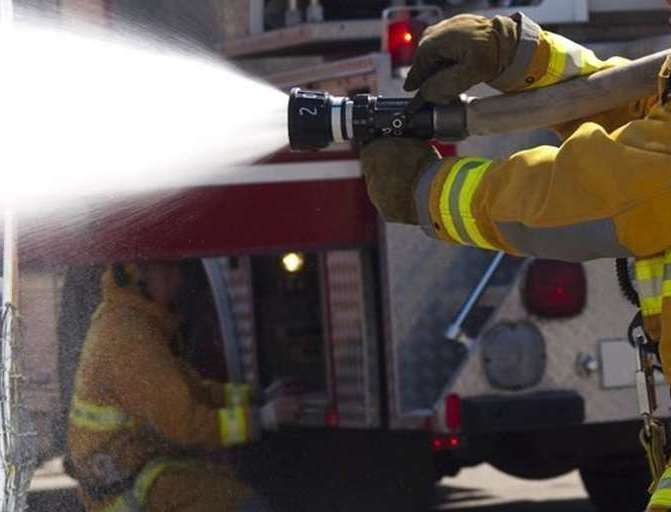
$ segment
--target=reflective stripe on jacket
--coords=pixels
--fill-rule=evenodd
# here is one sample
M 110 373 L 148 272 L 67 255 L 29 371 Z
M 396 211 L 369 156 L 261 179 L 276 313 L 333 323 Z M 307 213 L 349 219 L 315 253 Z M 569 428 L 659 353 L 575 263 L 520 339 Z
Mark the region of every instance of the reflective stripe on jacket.
M 656 487 L 650 500 L 647 510 L 669 510 L 671 507 L 671 467 L 667 467 Z
M 75 396 L 70 409 L 69 420 L 71 424 L 83 429 L 101 432 L 110 432 L 122 430 L 133 427 L 133 420 L 121 410 L 112 406 L 106 406 L 94 404 L 81 399 Z
M 99 512 L 142 512 L 146 504 L 150 489 L 161 474 L 167 470 L 183 469 L 187 469 L 197 464 L 195 461 L 185 461 L 167 458 L 162 458 L 153 461 L 146 465 L 137 477 L 133 486 L 127 492 L 120 496 L 109 505 L 99 510 Z
M 664 255 L 651 258 L 644 258 L 640 259 L 635 263 L 634 270 L 634 274 L 637 284 L 641 310 L 644 316 L 661 315 L 663 298 L 671 298 L 671 251 L 667 250 Z
M 544 30 L 530 19 L 521 13 L 517 13 L 512 17 L 518 21 L 520 29 L 520 38 L 515 56 L 512 62 L 500 76 L 489 84 L 504 92 L 518 91 L 549 86 L 579 76 L 585 76 L 600 70 L 619 65 L 628 61 L 619 57 L 613 57 L 605 61 L 600 59 L 590 50 L 560 35 Z
M 225 393 L 235 405 L 218 409 L 218 417 L 221 445 L 226 446 L 232 446 L 249 442 L 254 438 L 252 410 L 248 405 L 249 385 L 226 385 Z M 121 410 L 111 406 L 98 405 L 75 397 L 70 410 L 69 420 L 72 425 L 82 429 L 97 432 L 115 432 L 129 429 L 134 426 L 134 421 Z

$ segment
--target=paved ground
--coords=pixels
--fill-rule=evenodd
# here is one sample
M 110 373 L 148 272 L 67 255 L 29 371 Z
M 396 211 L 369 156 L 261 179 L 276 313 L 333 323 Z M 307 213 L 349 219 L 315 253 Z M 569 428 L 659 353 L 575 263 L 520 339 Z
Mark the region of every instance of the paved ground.
M 32 481 L 28 502 L 28 512 L 79 512 L 81 509 L 75 491 L 76 482 L 63 474 L 61 461 L 57 459 L 46 464 L 38 470 Z
M 456 478 L 444 479 L 438 489 L 439 501 L 436 511 L 495 512 L 594 512 L 588 501 L 578 475 L 574 473 L 555 479 L 540 481 L 527 481 L 510 477 L 486 465 L 482 465 L 475 468 L 464 470 Z M 74 512 L 78 510 L 72 487 L 73 482 L 59 473 L 60 468 L 56 465 L 49 470 L 41 472 L 34 480 L 29 505 L 29 512 Z
M 443 498 L 436 510 L 443 511 L 461 510 L 474 512 L 593 512 L 577 472 L 559 478 L 539 481 L 532 481 L 517 479 L 500 472 L 486 464 L 475 468 L 463 470 L 456 478 L 444 479 L 438 491 Z

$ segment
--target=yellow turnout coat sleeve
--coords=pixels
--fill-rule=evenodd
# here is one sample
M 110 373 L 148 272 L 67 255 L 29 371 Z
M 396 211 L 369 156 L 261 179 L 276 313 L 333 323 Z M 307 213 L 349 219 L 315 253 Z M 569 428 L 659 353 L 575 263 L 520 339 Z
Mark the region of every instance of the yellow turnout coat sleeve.
M 247 384 L 234 383 L 230 382 L 221 382 L 202 378 L 199 373 L 189 366 L 185 364 L 180 366 L 186 375 L 189 386 L 194 396 L 202 403 L 212 407 L 222 407 L 251 406 L 253 395 L 251 386 Z
M 114 394 L 120 408 L 139 423 L 149 427 L 171 441 L 186 446 L 219 447 L 237 443 L 228 438 L 230 426 L 229 417 L 233 418 L 249 416 L 249 407 L 227 408 L 222 403 L 218 409 L 213 402 L 208 403 L 198 400 L 194 388 L 197 382 L 196 377 L 188 374 L 171 352 L 162 332 L 155 326 L 141 317 L 128 317 L 122 326 L 117 325 L 115 334 L 120 344 L 133 344 L 127 347 L 129 356 L 113 365 L 110 379 L 117 385 Z M 249 441 L 250 435 L 244 430 L 246 422 L 243 417 L 239 442 Z
M 601 70 L 624 64 L 628 60 L 620 57 L 612 57 L 606 60 L 601 60 L 590 50 L 562 36 L 545 30 L 523 14 L 519 13 L 513 16 L 518 21 L 520 38 L 515 56 L 510 66 L 498 78 L 489 84 L 503 92 L 516 92 L 549 86 L 579 76 L 585 76 Z M 642 118 L 657 98 L 651 97 L 637 100 L 613 110 L 553 127 L 564 140 L 583 123 L 589 121 L 595 122 L 610 132 L 632 120 Z
M 671 246 L 671 111 L 668 105 L 656 105 L 644 119 L 633 121 L 610 133 L 596 123 L 585 123 L 559 147 L 543 146 L 520 152 L 504 160 L 465 157 L 445 159 L 428 169 L 420 179 L 415 192 L 420 222 L 435 236 L 444 240 L 517 254 L 580 261 L 603 257 L 630 256 L 645 257 L 654 255 Z
M 603 257 L 629 256 L 644 257 L 654 256 L 671 246 L 671 197 L 666 189 L 671 183 L 671 112 L 668 105 L 644 98 L 614 111 L 602 113 L 584 122 L 578 121 L 555 128 L 567 137 L 561 147 L 543 146 L 519 152 L 504 160 L 469 157 L 444 159 L 427 169 L 416 183 L 415 198 L 420 222 L 430 234 L 443 240 L 516 254 L 580 261 Z M 516 55 L 510 67 L 490 85 L 505 91 L 515 91 L 546 86 L 626 62 L 616 57 L 603 62 L 593 52 L 561 36 L 545 31 L 523 15 L 518 15 L 520 39 Z

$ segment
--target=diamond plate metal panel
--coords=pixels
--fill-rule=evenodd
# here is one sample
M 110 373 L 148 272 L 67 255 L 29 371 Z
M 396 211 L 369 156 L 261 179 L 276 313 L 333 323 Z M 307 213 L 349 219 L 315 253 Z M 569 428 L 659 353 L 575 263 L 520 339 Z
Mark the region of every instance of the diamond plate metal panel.
M 365 272 L 362 253 L 358 251 L 336 251 L 327 253 L 325 259 L 328 293 L 328 309 L 333 370 L 335 381 L 335 392 L 341 426 L 352 427 L 369 427 L 379 423 L 376 338 L 374 317 L 367 313 L 367 308 L 372 307 L 372 294 L 369 288 L 370 283 L 364 278 Z
M 419 228 L 389 224 L 385 226 L 385 251 L 384 272 L 387 277 L 384 292 L 387 311 L 386 336 L 388 341 L 387 372 L 390 384 L 390 408 L 393 426 L 400 428 L 413 428 L 417 426 L 416 415 L 430 414 L 434 403 L 440 396 L 445 385 L 452 378 L 462 361 L 463 350 L 460 344 L 449 343 L 444 337 L 445 330 L 467 295 L 479 279 L 492 257 L 492 253 L 471 248 L 448 246 L 441 242 L 427 238 Z M 492 303 L 492 296 L 482 298 L 484 303 Z
M 256 355 L 256 343 L 254 321 L 253 295 L 251 273 L 251 264 L 248 256 L 237 259 L 237 265 L 226 265 L 225 272 L 232 304 L 240 347 L 239 348 L 242 365 L 242 370 L 244 381 L 259 386 L 259 373 Z

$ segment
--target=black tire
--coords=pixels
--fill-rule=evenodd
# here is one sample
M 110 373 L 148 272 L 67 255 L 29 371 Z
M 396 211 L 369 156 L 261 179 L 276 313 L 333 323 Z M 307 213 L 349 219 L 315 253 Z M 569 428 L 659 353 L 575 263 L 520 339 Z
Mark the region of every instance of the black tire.
M 484 440 L 476 439 L 471 440 L 474 446 L 483 445 L 483 459 L 497 469 L 514 477 L 533 480 L 559 477 L 576 469 L 578 462 L 573 453 L 555 449 L 558 443 L 548 443 L 548 439 L 562 439 L 566 437 L 566 433 L 559 431 L 552 432 L 541 429 L 535 431 L 502 433 Z
M 632 464 L 628 461 L 621 465 L 613 465 L 604 463 L 602 468 L 586 467 L 580 468 L 580 473 L 583 483 L 593 505 L 598 512 L 603 512 L 616 510 L 620 512 L 640 512 L 645 509 L 649 497 L 647 490 L 651 480 L 648 468 L 642 464 Z
M 509 475 L 519 478 L 533 480 L 540 480 L 558 477 L 568 473 L 575 469 L 575 467 L 563 462 L 549 459 L 544 460 L 542 464 L 535 461 L 508 459 L 504 460 L 500 459 L 494 459 L 489 462 L 493 467 Z

